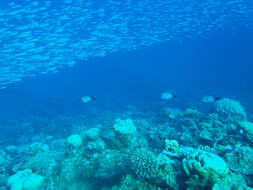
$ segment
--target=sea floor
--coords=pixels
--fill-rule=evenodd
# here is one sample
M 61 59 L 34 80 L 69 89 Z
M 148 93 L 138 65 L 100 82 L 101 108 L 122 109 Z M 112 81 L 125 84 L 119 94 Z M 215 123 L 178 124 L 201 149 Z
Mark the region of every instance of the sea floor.
M 105 110 L 98 110 L 92 113 L 70 114 L 62 114 L 54 117 L 38 116 L 21 121 L 16 121 L 1 123 L 1 128 L 5 128 L 5 132 L 1 133 L 0 144 L 0 190 L 110 190 L 125 190 L 129 189 L 138 190 L 159 190 L 164 189 L 185 190 L 249 190 L 253 188 L 253 118 L 238 101 L 226 98 L 213 102 L 208 111 L 203 111 L 197 107 L 182 109 L 172 108 L 165 106 L 161 107 L 160 111 L 140 110 L 132 105 L 119 111 Z

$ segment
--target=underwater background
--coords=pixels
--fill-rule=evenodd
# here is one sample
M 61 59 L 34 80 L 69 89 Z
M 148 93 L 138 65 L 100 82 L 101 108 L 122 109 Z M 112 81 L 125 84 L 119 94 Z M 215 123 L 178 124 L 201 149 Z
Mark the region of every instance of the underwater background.
M 35 1 L 25 0 L 23 1 L 5 1 L 0 4 L 0 86 L 0 139 L 0 190 L 79 189 L 111 189 L 115 190 L 136 189 L 253 189 L 253 183 L 253 122 L 253 52 L 253 3 L 245 0 L 205 0 L 155 1 L 141 0 L 137 2 L 129 0 L 119 1 L 112 0 L 96 1 Z M 206 95 L 220 98 L 207 103 L 201 99 Z M 161 94 L 165 92 L 172 93 L 176 98 L 162 99 Z M 86 103 L 80 100 L 84 96 L 91 96 L 96 99 Z

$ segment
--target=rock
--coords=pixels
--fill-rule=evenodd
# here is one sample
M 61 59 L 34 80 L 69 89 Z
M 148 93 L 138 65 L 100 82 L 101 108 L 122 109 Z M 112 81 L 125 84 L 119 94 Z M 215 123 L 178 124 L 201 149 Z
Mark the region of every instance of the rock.
M 19 171 L 15 174 L 9 177 L 7 182 L 7 186 L 10 187 L 10 190 L 39 190 L 43 189 L 44 181 L 44 177 L 41 176 L 36 174 L 33 174 L 31 170 L 27 169 L 28 170 Z
M 96 128 L 92 128 L 88 129 L 88 130 L 83 132 L 82 136 L 86 139 L 95 141 L 95 140 L 99 139 L 99 137 L 100 129 Z
M 229 172 L 229 169 L 227 163 L 220 157 L 215 154 L 199 150 L 195 150 L 195 152 L 189 157 L 184 158 L 183 161 L 183 167 L 186 174 L 189 178 L 187 183 L 192 187 L 211 187 L 215 185 L 223 182 Z
M 67 145 L 74 148 L 77 148 L 81 146 L 83 142 L 81 136 L 76 134 L 72 135 L 67 138 Z
M 225 98 L 216 102 L 215 107 L 216 110 L 220 117 L 224 120 L 228 122 L 244 121 L 247 118 L 246 113 L 243 106 L 238 101 Z
M 121 134 L 132 134 L 136 133 L 136 129 L 137 131 L 135 124 L 134 126 L 133 120 L 129 118 L 125 120 L 120 120 L 122 119 L 117 118 L 114 123 L 113 127 L 115 131 Z

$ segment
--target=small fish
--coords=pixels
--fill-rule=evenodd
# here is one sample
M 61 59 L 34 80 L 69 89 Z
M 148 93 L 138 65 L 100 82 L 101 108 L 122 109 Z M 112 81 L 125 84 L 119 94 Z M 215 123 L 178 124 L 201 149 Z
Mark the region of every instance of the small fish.
M 202 102 L 207 103 L 211 103 L 217 101 L 221 99 L 221 97 L 205 96 L 203 97 L 202 98 Z
M 95 98 L 94 96 L 83 96 L 81 99 L 81 100 L 83 103 L 87 103 L 96 99 Z
M 167 100 L 176 98 L 176 95 L 169 92 L 163 92 L 160 97 L 162 98 L 160 99 Z

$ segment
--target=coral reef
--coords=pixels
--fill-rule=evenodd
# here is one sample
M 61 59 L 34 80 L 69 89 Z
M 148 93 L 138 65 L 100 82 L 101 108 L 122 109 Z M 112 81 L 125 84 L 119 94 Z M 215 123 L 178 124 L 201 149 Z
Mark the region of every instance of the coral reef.
M 238 101 L 227 99 L 221 99 L 214 103 L 214 109 L 206 113 L 196 109 L 188 108 L 183 111 L 179 109 L 169 108 L 161 108 L 162 112 L 152 113 L 139 113 L 135 115 L 130 112 L 116 113 L 108 112 L 104 115 L 98 115 L 94 124 L 87 118 L 78 116 L 76 120 L 71 117 L 71 121 L 77 121 L 83 125 L 75 125 L 73 132 L 64 137 L 52 136 L 44 132 L 23 143 L 7 144 L 0 149 L 0 190 L 6 190 L 7 186 L 11 190 L 53 190 L 57 189 L 76 190 L 82 189 L 89 190 L 124 190 L 128 189 L 159 190 L 242 190 L 253 190 L 253 173 L 252 122 L 248 121 L 245 110 Z
M 246 113 L 242 105 L 238 101 L 229 99 L 227 97 L 216 102 L 215 107 L 215 108 L 217 112 L 221 117 L 224 121 L 233 121 L 246 120 L 247 116 L 246 117 Z
M 155 156 L 154 153 L 143 148 L 138 148 L 134 150 L 131 150 L 128 154 L 128 166 L 132 172 L 140 178 L 147 180 L 151 183 L 157 184 L 158 185 L 171 187 L 176 186 L 176 182 L 174 170 L 171 164 L 171 160 L 166 156 L 162 154 Z
M 27 169 L 28 170 L 20 171 L 19 171 L 15 174 L 9 177 L 7 184 L 7 186 L 9 186 L 11 190 L 38 190 L 43 189 L 44 182 L 45 178 L 39 175 L 35 174 L 33 174 L 31 170 Z
M 156 190 L 161 190 L 165 188 L 157 187 L 156 185 L 149 183 L 145 181 L 139 180 L 139 179 L 134 177 L 134 176 L 127 174 L 129 175 L 127 175 L 123 177 L 119 186 L 114 186 L 113 185 L 112 190 L 127 190 L 131 189 L 135 190 L 139 189 Z
M 133 120 L 129 118 L 125 120 L 122 120 L 118 118 L 115 121 L 114 126 L 113 124 L 113 128 L 116 129 L 114 130 L 121 134 L 134 134 L 136 132 L 136 128 L 133 122 Z
M 183 159 L 183 167 L 186 174 L 189 177 L 186 183 L 193 189 L 197 189 L 197 187 L 202 188 L 207 187 L 212 188 L 214 185 L 219 184 L 225 179 L 229 171 L 229 169 L 227 163 L 220 157 L 212 153 L 201 151 L 195 151 L 191 156 Z

